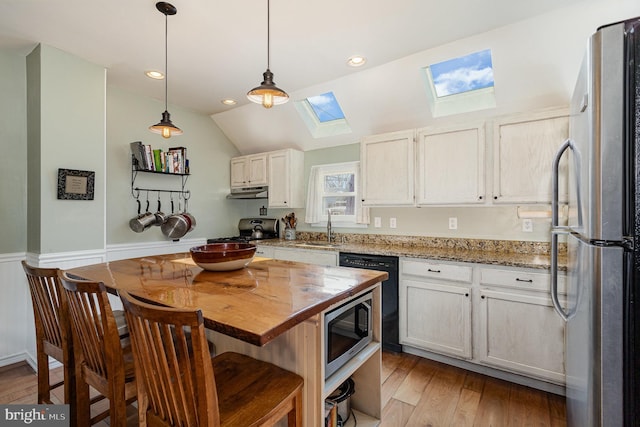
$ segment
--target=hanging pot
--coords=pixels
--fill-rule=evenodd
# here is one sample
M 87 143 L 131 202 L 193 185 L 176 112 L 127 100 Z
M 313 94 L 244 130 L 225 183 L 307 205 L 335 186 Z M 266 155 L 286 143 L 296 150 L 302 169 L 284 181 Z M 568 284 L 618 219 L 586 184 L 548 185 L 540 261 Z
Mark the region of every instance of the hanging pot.
M 130 229 L 135 232 L 139 233 L 144 231 L 150 227 L 155 223 L 156 219 L 155 215 L 148 211 L 149 203 L 147 199 L 147 211 L 141 214 L 141 206 L 140 201 L 136 199 L 138 206 L 138 215 L 134 218 L 132 218 L 129 222 Z
M 190 230 L 192 226 L 190 217 L 181 213 L 171 214 L 161 226 L 161 230 L 164 235 L 172 239 L 180 239 Z M 172 213 L 173 211 L 173 200 L 172 202 Z
M 161 201 L 159 197 L 158 200 L 157 210 L 154 215 L 155 217 L 155 225 L 157 226 L 161 226 L 167 219 L 167 215 L 161 211 Z

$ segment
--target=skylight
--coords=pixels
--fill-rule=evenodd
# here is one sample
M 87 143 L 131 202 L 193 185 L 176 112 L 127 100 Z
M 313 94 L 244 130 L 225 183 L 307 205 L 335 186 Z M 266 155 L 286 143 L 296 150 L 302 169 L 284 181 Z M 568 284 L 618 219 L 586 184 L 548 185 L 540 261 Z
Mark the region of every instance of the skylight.
M 332 91 L 324 94 L 310 97 L 306 99 L 315 114 L 319 122 L 323 123 L 335 120 L 346 119 Z
M 478 52 L 432 64 L 423 68 L 427 92 L 431 105 L 434 117 L 496 107 L 495 106 L 493 62 L 490 48 Z
M 491 52 L 489 49 L 434 64 L 429 67 L 437 96 L 442 97 L 485 88 L 494 86 Z
M 318 138 L 350 133 L 351 129 L 341 108 L 333 92 L 328 92 L 323 94 L 305 98 L 294 103 L 296 109 L 313 137 Z

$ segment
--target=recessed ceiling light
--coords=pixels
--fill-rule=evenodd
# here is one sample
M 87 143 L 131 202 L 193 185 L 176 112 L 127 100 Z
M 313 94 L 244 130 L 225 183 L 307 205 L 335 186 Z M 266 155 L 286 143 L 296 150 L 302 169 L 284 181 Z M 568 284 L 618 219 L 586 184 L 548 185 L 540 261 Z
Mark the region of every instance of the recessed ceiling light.
M 164 75 L 162 72 L 153 70 L 149 70 L 144 73 L 150 78 L 159 80 L 164 79 Z
M 222 103 L 225 105 L 234 105 L 238 102 L 234 99 L 229 98 L 221 100 L 221 104 Z
M 365 64 L 366 62 L 366 58 L 362 56 L 356 55 L 354 55 L 348 59 L 347 64 L 352 67 L 359 67 Z

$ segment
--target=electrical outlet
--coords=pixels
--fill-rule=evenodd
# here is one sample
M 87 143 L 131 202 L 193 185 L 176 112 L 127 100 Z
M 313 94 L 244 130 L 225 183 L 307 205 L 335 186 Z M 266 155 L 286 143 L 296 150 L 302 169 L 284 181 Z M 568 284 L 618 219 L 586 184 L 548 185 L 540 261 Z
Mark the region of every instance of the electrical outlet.
M 522 231 L 525 232 L 533 232 L 533 224 L 532 219 L 523 219 L 522 222 Z
M 380 228 L 382 226 L 381 221 L 381 217 L 374 217 L 374 227 L 376 228 Z
M 456 230 L 458 225 L 457 224 L 457 217 L 450 217 L 449 220 L 449 229 L 452 230 Z
M 392 228 L 396 228 L 397 224 L 396 219 L 397 218 L 393 217 L 389 219 L 389 227 Z

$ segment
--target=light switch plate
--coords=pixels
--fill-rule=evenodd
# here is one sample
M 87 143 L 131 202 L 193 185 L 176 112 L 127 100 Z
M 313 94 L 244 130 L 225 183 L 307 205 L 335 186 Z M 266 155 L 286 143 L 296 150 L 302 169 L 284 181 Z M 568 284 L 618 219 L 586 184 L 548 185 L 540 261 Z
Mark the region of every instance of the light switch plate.
M 397 224 L 396 219 L 397 218 L 393 217 L 389 219 L 389 227 L 392 228 L 396 228 Z
M 532 219 L 523 219 L 522 222 L 522 231 L 525 232 L 533 232 L 533 224 Z
M 381 223 L 381 217 L 374 217 L 374 227 L 376 228 L 380 228 L 382 226 Z

